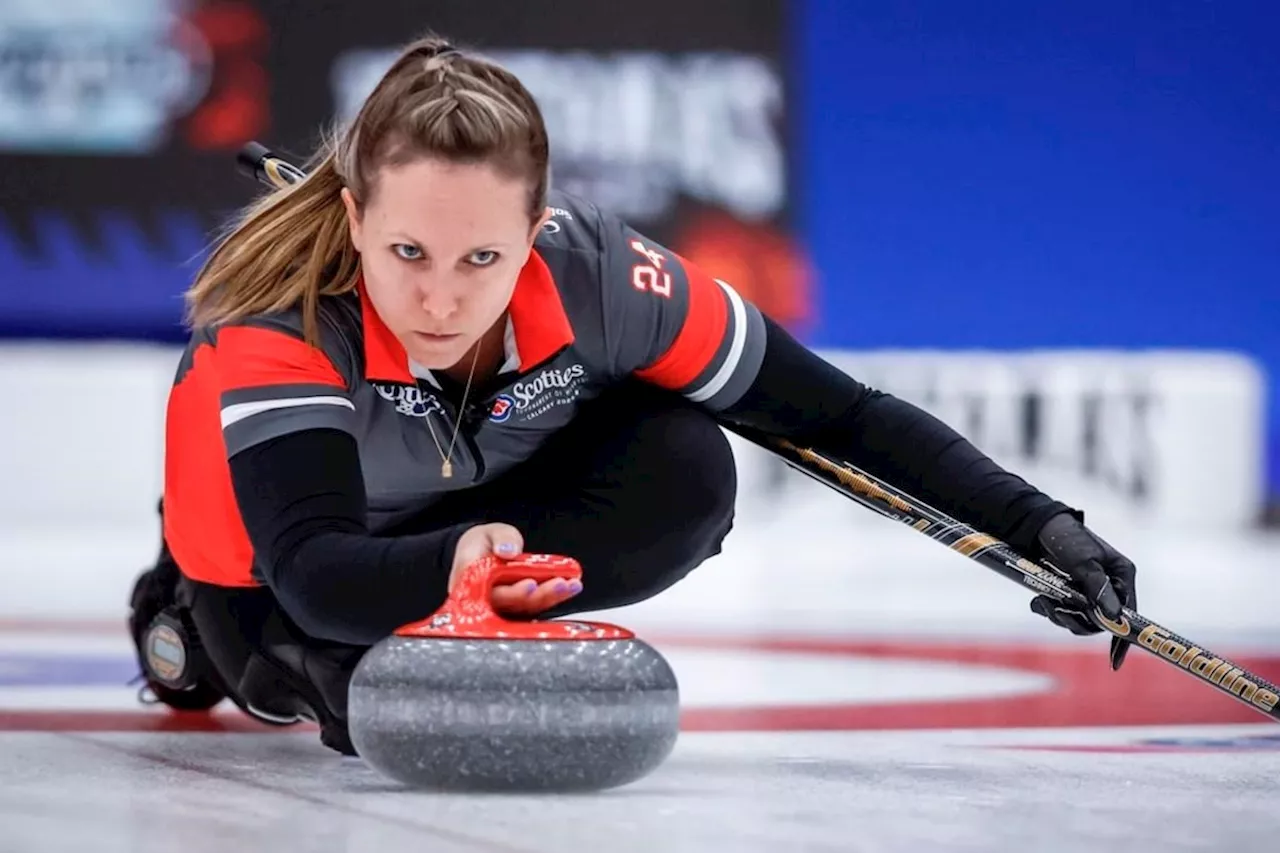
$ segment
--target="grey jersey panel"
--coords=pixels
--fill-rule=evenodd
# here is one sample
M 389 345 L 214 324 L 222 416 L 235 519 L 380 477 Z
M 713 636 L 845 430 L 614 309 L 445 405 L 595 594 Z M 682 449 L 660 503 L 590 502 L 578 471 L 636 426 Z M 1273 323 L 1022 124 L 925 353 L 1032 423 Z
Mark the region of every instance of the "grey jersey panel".
M 313 429 L 329 428 L 341 430 L 358 437 L 353 418 L 354 405 L 349 398 L 330 393 L 310 396 L 290 401 L 277 400 L 236 404 L 222 410 L 222 427 L 228 458 L 252 446 L 290 433 Z
M 343 382 L 343 387 L 306 380 L 240 387 L 224 384 L 219 401 L 222 430 L 228 458 L 254 445 L 297 431 L 321 428 L 339 429 L 360 438 L 354 416 L 355 406 L 352 393 L 362 382 L 362 368 L 353 343 L 359 340 L 359 315 L 351 313 L 352 298 L 322 300 L 317 314 L 321 351 Z M 299 342 L 304 341 L 304 325 L 300 311 L 292 310 L 273 315 L 255 317 L 233 325 L 244 328 L 254 328 L 284 335 Z M 263 368 L 298 368 L 288 360 L 294 349 L 280 355 L 281 364 L 273 364 L 269 356 L 259 356 Z M 220 340 L 216 330 L 210 338 L 226 358 L 238 357 L 236 353 L 224 351 L 233 345 Z

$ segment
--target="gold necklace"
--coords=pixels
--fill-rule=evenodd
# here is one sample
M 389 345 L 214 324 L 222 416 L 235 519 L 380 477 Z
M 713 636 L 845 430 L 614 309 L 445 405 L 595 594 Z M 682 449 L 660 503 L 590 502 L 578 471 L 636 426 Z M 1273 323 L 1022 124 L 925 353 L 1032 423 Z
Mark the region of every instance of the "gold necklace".
M 442 448 L 432 426 L 430 417 L 425 418 L 432 439 L 442 460 L 441 473 L 442 477 L 446 479 L 453 477 L 452 455 L 458 436 L 478 359 L 479 352 L 481 347 L 481 341 L 477 341 L 475 351 L 462 398 L 458 409 L 454 428 L 447 455 Z

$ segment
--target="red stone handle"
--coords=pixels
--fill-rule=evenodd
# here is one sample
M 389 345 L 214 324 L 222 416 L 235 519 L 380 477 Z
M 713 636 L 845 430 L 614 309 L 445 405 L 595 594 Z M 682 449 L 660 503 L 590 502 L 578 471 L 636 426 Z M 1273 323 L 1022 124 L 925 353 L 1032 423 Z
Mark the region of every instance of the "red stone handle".
M 396 637 L 440 637 L 547 639 L 629 639 L 634 636 L 630 631 L 611 625 L 565 620 L 509 620 L 493 611 L 490 597 L 493 587 L 532 578 L 539 583 L 559 578 L 575 581 L 583 576 L 580 564 L 572 558 L 555 555 L 525 553 L 508 560 L 488 555 L 464 567 L 447 599 L 436 613 L 424 620 L 404 626 L 395 632 Z

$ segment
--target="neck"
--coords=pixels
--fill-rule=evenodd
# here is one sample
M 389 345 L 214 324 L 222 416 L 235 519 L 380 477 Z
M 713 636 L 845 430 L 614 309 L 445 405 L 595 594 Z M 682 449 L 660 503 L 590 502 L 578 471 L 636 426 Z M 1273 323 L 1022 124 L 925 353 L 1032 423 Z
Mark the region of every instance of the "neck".
M 471 375 L 473 384 L 479 384 L 497 374 L 505 358 L 504 338 L 506 317 L 504 315 L 480 337 L 474 346 L 468 349 L 462 358 L 456 363 L 442 372 L 455 382 L 465 383 Z M 474 375 L 472 377 L 472 365 L 475 360 Z

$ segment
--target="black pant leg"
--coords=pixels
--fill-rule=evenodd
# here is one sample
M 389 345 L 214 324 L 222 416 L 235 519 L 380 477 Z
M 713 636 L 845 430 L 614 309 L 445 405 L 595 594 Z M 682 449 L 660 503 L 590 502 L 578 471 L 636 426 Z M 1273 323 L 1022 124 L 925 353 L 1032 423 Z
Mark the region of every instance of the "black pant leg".
M 526 551 L 563 554 L 582 563 L 584 591 L 545 616 L 611 608 L 642 601 L 670 587 L 719 550 L 732 525 L 737 483 L 735 462 L 727 438 L 713 419 L 671 394 L 630 382 L 585 405 L 577 418 L 529 460 L 494 482 L 455 496 L 411 521 L 401 532 L 420 531 L 462 521 L 510 523 L 523 533 Z
M 311 719 L 320 725 L 322 743 L 344 754 L 355 754 L 346 724 L 349 679 L 367 648 L 317 640 L 304 634 L 289 619 L 270 590 L 263 588 L 234 588 L 184 581 L 182 595 L 210 662 L 227 685 L 226 695 L 242 710 L 261 721 L 279 724 Z
M 251 654 L 261 648 L 264 626 L 277 612 L 279 605 L 270 590 L 262 587 L 250 588 L 223 587 L 183 579 L 181 594 L 208 658 L 233 695 L 243 678 Z

